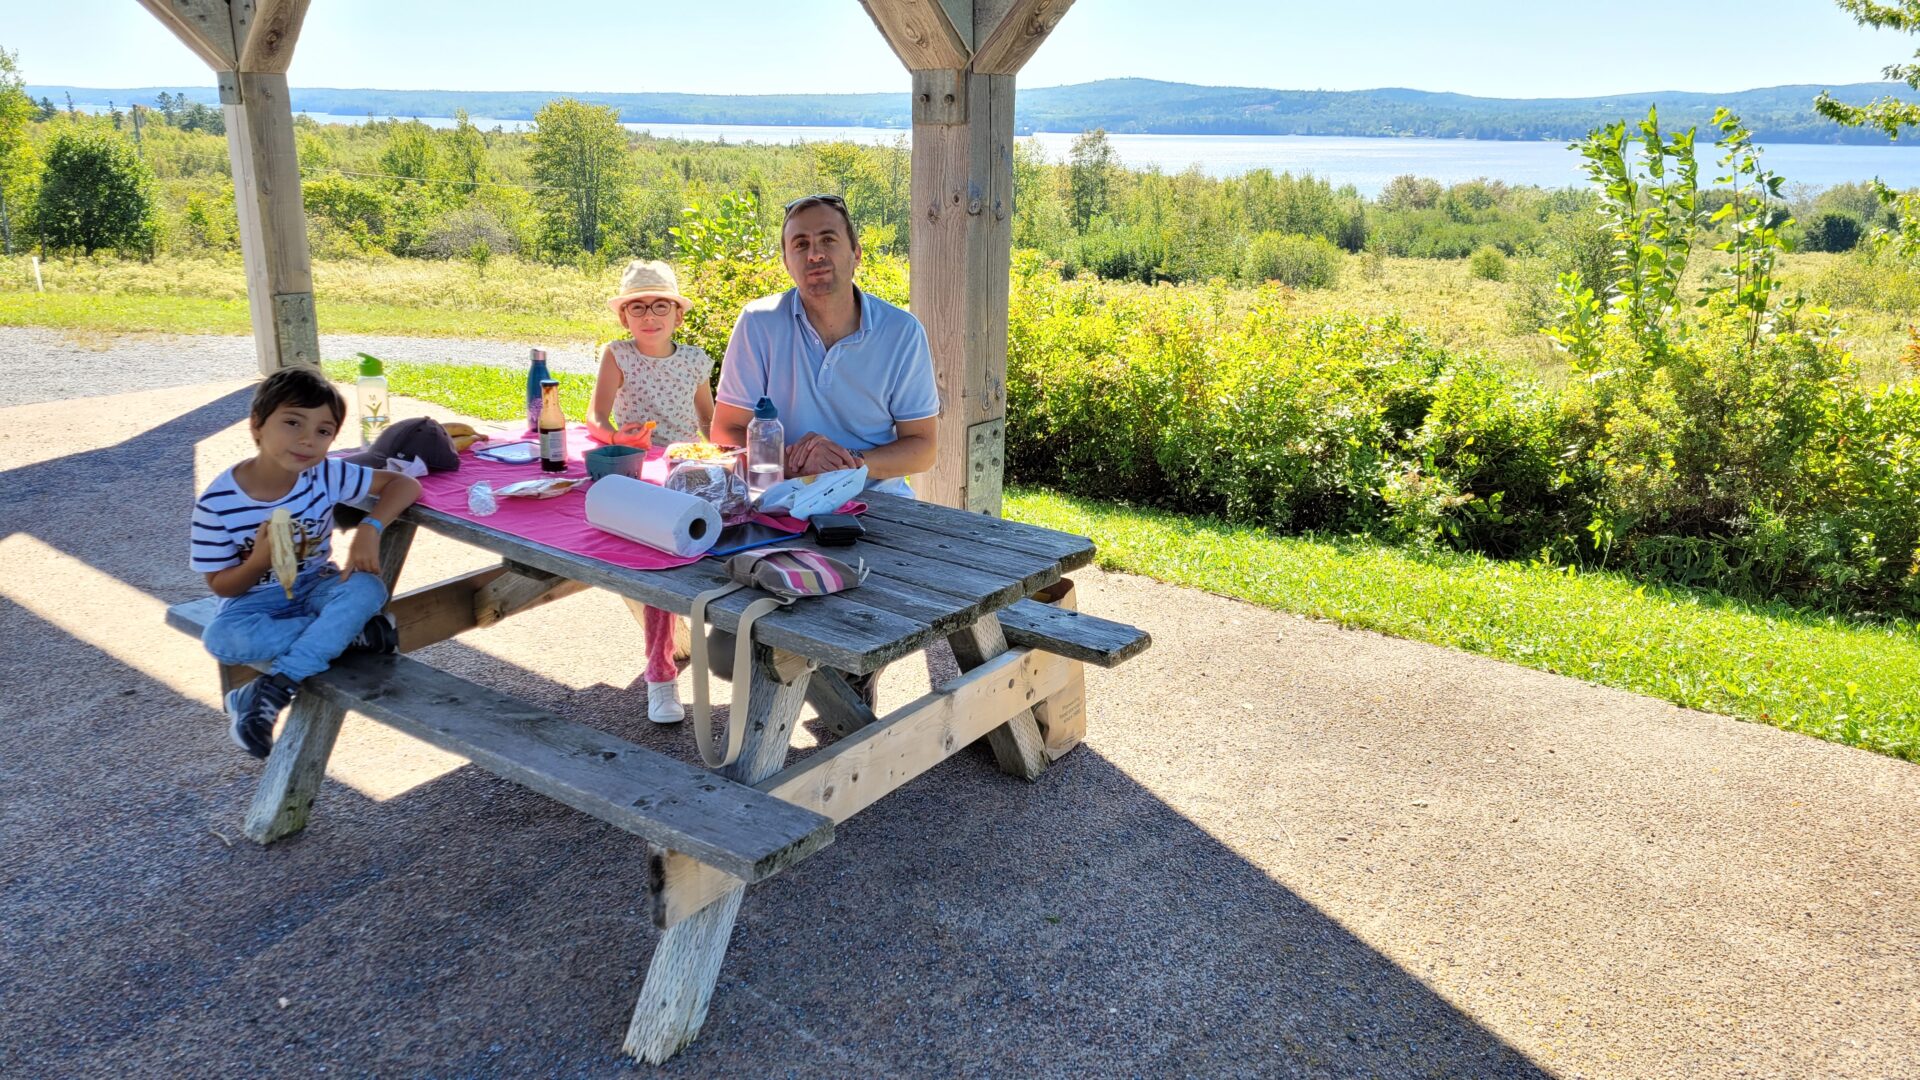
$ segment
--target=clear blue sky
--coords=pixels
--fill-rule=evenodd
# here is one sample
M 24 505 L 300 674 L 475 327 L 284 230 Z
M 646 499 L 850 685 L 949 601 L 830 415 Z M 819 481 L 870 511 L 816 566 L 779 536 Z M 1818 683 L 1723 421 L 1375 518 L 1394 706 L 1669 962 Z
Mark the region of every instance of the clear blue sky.
M 1720 91 L 1793 83 L 1874 81 L 1882 66 L 1910 57 L 1919 41 L 1859 28 L 1829 0 L 1727 0 L 1626 4 L 1612 26 L 1636 18 L 1642 38 L 1622 39 L 1592 4 L 1545 0 L 1209 0 L 1079 0 L 1021 77 L 1021 86 L 1045 86 L 1124 76 L 1295 89 L 1357 89 L 1392 86 L 1508 97 L 1577 96 L 1652 90 Z M 509 89 L 744 93 L 904 91 L 907 78 L 856 0 L 701 0 L 678 4 L 604 0 L 313 0 L 290 75 L 296 85 L 412 89 Z M 0 0 L 0 46 L 17 52 L 27 82 L 107 87 L 212 84 L 209 71 L 132 0 Z

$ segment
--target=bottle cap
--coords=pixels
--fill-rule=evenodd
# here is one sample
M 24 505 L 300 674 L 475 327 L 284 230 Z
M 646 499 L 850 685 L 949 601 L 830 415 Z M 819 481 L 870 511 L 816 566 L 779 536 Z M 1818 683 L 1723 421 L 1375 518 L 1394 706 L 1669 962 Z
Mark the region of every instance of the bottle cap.
M 764 396 L 758 400 L 754 409 L 754 419 L 759 420 L 778 420 L 778 411 L 769 397 Z
M 549 387 L 559 387 L 558 380 L 549 378 L 541 380 L 540 384 L 543 390 Z
M 533 347 L 530 351 L 530 364 L 544 364 L 547 359 L 547 354 L 545 350 Z
M 383 374 L 382 361 L 376 357 L 365 353 L 360 353 L 361 361 L 359 371 L 359 375 L 364 377 L 379 376 Z

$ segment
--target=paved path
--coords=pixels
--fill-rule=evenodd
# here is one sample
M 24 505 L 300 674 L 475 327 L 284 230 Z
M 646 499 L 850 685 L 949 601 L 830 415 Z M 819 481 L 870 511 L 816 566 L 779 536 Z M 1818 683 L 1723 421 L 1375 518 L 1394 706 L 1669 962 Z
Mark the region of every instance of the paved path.
M 917 1076 L 1908 1077 L 1920 1074 L 1920 768 L 1890 759 L 1421 644 L 1338 628 L 1128 576 L 1084 573 L 1083 607 L 1150 628 L 1156 647 L 1117 671 L 1090 674 L 1090 741 L 1033 786 L 1001 777 L 982 753 L 963 753 L 840 829 L 835 845 L 749 894 L 703 1037 L 661 1075 Z M 184 509 L 197 485 L 245 452 L 243 380 L 0 410 L 0 969 L 0 1076 L 314 1074 L 633 1076 L 616 1051 L 656 937 L 640 908 L 647 852 L 627 835 L 351 716 L 308 832 L 267 850 L 237 838 L 259 767 L 226 743 L 210 664 L 192 641 L 160 626 L 162 606 L 204 591 L 184 566 Z M 590 591 L 422 653 L 430 662 L 653 747 L 686 755 L 685 733 L 644 721 L 639 632 L 617 600 Z M 479 564 L 468 548 L 423 536 L 407 571 L 410 588 Z M 886 706 L 924 689 L 925 672 L 896 664 L 882 688 Z
M 0 327 L 0 407 L 200 383 L 215 379 L 246 379 L 258 373 L 254 344 L 251 336 L 144 334 L 116 336 L 33 328 Z M 328 360 L 351 358 L 361 351 L 395 361 L 499 365 L 525 370 L 529 345 L 486 340 L 322 334 L 321 355 Z M 598 360 L 588 343 L 528 343 L 548 348 L 550 370 L 594 373 Z

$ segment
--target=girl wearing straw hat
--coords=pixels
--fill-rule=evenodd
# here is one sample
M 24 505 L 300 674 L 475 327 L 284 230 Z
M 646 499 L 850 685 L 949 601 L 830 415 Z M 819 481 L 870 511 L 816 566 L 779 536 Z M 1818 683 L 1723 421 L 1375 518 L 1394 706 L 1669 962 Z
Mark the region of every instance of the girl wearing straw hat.
M 715 411 L 710 382 L 714 363 L 702 348 L 673 340 L 692 302 L 680 294 L 676 274 L 666 262 L 634 260 L 625 268 L 618 292 L 607 301 L 632 338 L 612 341 L 603 348 L 600 367 L 585 424 L 596 438 L 609 443 L 646 446 L 652 439 L 666 443 L 703 441 Z M 642 620 L 647 659 L 648 715 L 654 723 L 676 723 L 685 717 L 677 695 L 677 670 L 673 661 L 675 615 L 662 609 L 647 607 Z M 650 438 L 644 429 L 648 420 L 657 424 Z

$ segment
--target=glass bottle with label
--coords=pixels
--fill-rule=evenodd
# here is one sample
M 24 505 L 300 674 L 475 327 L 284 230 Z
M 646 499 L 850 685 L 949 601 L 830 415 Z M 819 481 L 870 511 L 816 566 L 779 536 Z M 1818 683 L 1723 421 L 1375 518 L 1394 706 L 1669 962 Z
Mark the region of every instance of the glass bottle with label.
M 559 383 L 551 378 L 540 383 L 540 409 L 537 422 L 540 453 L 543 471 L 554 472 L 564 471 L 567 467 L 565 454 L 566 424 L 558 396 Z

